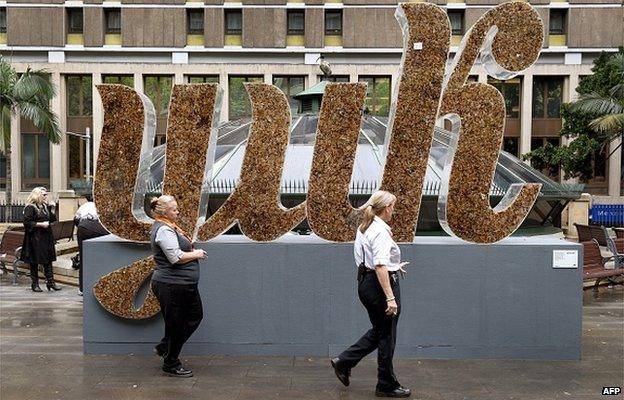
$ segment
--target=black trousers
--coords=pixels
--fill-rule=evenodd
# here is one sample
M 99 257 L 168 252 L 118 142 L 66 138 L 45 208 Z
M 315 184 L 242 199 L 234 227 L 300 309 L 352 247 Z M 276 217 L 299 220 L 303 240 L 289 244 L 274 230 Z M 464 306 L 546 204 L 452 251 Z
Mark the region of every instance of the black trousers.
M 194 332 L 200 324 L 203 317 L 203 311 L 202 304 L 198 289 L 197 284 L 172 284 L 155 281 L 152 281 L 152 289 L 160 305 L 165 325 L 165 333 L 161 341 L 156 347 L 165 354 L 163 366 L 167 368 L 174 368 L 180 365 L 179 355 L 184 344 Z
M 33 284 L 37 284 L 37 286 L 39 281 L 38 268 L 38 264 L 30 264 L 30 268 L 31 280 Z M 42 264 L 45 278 L 49 281 L 53 280 L 53 270 L 52 263 L 48 263 L 46 264 Z
M 85 240 L 107 235 L 108 233 L 101 225 L 98 220 L 94 220 L 90 221 L 81 221 L 78 226 L 77 231 L 77 239 L 79 251 L 80 258 L 79 273 L 79 289 L 82 293 L 83 289 L 83 265 L 84 261 L 83 250 L 83 241 Z
M 396 341 L 396 330 L 401 308 L 399 280 L 396 274 L 390 276 L 391 287 L 397 302 L 398 308 L 398 316 L 388 316 L 384 313 L 387 308 L 386 297 L 375 273 L 365 273 L 358 283 L 358 291 L 359 299 L 367 310 L 372 326 L 357 342 L 340 354 L 339 358 L 347 368 L 354 368 L 365 356 L 378 349 L 378 376 L 377 389 L 384 391 L 391 391 L 400 386 L 394 374 L 393 365 L 393 358 Z

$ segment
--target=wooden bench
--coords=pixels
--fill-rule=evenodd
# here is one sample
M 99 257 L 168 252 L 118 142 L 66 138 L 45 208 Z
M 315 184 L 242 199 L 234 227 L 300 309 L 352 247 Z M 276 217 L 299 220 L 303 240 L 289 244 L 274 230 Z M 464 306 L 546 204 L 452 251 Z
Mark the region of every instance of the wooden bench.
M 586 242 L 591 241 L 592 238 L 589 227 L 588 225 L 578 224 L 579 223 L 574 223 L 575 228 L 576 227 L 578 235 L 578 241 L 581 242 Z
M 582 243 L 584 251 L 583 266 L 583 280 L 595 279 L 594 290 L 597 290 L 599 283 L 604 279 L 608 279 L 610 282 L 615 283 L 611 278 L 619 276 L 624 276 L 624 268 L 610 269 L 606 269 L 605 266 L 606 259 L 601 254 L 600 246 L 596 240 Z
M 51 226 L 54 240 L 57 242 L 62 239 L 70 239 L 67 241 L 72 241 L 74 233 L 74 223 L 73 219 L 68 221 L 57 221 L 52 223 Z
M 6 264 L 12 264 L 14 276 L 13 284 L 17 284 L 18 266 L 23 263 L 19 260 L 24 238 L 24 231 L 9 230 L 2 235 L 2 239 L 0 243 L 0 264 L 2 269 L 6 270 Z

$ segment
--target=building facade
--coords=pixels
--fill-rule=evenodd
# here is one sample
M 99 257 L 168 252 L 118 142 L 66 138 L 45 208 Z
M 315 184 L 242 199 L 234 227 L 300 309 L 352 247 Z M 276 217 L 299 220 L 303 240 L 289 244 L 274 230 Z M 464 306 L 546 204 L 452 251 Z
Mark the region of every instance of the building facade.
M 275 84 L 287 94 L 295 110 L 296 103 L 291 96 L 325 79 L 318 67 L 320 56 L 330 63 L 334 81 L 369 83 L 364 112 L 381 115 L 388 114 L 402 52 L 402 36 L 394 14 L 397 4 L 396 0 L 246 0 L 237 3 L 209 0 L 203 2 L 174 0 L 73 1 L 53 0 L 0 0 L 0 53 L 20 72 L 28 67 L 47 70 L 59 91 L 52 104 L 53 111 L 59 115 L 62 129 L 67 133 L 59 145 L 53 145 L 28 122 L 16 115 L 12 119 L 12 190 L 15 197 L 23 197 L 35 186 L 46 185 L 54 192 L 70 188 L 93 173 L 88 168 L 96 158 L 103 120 L 102 104 L 94 85 L 102 83 L 122 83 L 144 93 L 153 101 L 157 114 L 157 142 L 165 141 L 168 102 L 173 84 L 205 82 L 218 82 L 225 90 L 220 120 L 225 121 L 249 115 L 251 109 L 242 83 L 255 81 Z M 575 89 L 584 76 L 591 74 L 592 61 L 603 51 L 614 52 L 624 44 L 624 11 L 621 0 L 571 0 L 567 2 L 531 1 L 544 22 L 544 48 L 536 64 L 515 79 L 499 82 L 489 77 L 480 64 L 473 66 L 470 79 L 494 84 L 504 96 L 507 108 L 504 149 L 518 156 L 547 143 L 559 144 L 562 139 L 557 135 L 562 123 L 559 110 L 561 104 L 575 99 Z M 587 182 L 587 192 L 622 196 L 622 147 L 615 142 L 593 159 L 594 178 Z M 436 1 L 447 11 L 452 28 L 452 58 L 463 35 L 484 12 L 499 3 L 495 0 Z M 0 156 L 0 192 L 4 193 L 6 182 L 6 160 Z M 88 155 L 84 139 L 77 135 L 91 133 L 93 149 Z M 556 179 L 561 181 L 560 171 L 546 171 Z

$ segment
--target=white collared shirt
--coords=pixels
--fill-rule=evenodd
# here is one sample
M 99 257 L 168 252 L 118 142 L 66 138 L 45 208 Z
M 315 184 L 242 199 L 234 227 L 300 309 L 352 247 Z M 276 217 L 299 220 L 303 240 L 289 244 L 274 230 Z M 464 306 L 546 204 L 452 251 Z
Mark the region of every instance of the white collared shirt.
M 381 218 L 375 216 L 373 222 L 363 234 L 358 227 L 354 247 L 354 255 L 356 266 L 359 266 L 363 258 L 362 251 L 364 251 L 365 257 L 365 264 L 367 268 L 373 269 L 378 265 L 385 265 L 389 271 L 398 271 L 401 260 L 401 250 L 392 238 L 391 229 Z

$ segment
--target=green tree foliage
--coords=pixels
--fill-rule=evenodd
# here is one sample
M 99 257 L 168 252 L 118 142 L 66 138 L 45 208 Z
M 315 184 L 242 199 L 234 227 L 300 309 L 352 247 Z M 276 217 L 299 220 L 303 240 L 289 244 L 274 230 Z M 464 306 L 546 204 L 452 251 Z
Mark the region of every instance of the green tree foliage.
M 25 118 L 31 121 L 36 128 L 46 135 L 49 141 L 53 143 L 59 143 L 61 139 L 61 133 L 58 121 L 58 116 L 53 113 L 50 108 L 50 102 L 56 94 L 55 88 L 50 81 L 49 74 L 41 70 L 33 70 L 29 68 L 19 76 L 15 69 L 0 55 L 0 152 L 6 157 L 6 199 L 8 204 L 12 201 L 11 182 L 11 131 L 10 124 L 11 116 L 18 112 Z
M 556 147 L 549 144 L 523 155 L 523 159 L 529 159 L 535 167 L 540 169 L 561 167 L 565 178 L 577 177 L 583 180 L 587 180 L 593 177 L 592 159 L 601 151 L 605 151 L 611 141 L 618 137 L 624 137 L 624 49 L 620 48 L 617 54 L 603 52 L 594 62 L 592 70 L 593 74 L 582 79 L 576 90 L 579 95 L 579 101 L 563 104 L 561 108 L 561 116 L 563 120 L 563 125 L 559 135 L 573 140 L 567 145 Z

